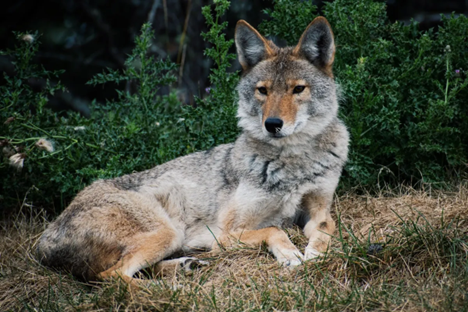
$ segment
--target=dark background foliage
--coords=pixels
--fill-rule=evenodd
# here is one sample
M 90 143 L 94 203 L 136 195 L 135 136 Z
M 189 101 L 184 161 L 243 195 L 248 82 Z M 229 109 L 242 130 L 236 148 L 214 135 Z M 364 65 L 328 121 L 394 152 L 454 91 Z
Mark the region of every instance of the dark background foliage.
M 236 94 L 234 90 L 240 68 L 235 58 L 232 40 L 235 22 L 244 18 L 279 43 L 294 44 L 307 25 L 315 16 L 324 15 L 331 23 L 335 32 L 337 48 L 334 70 L 342 91 L 341 115 L 351 132 L 351 155 L 342 180 L 342 188 L 377 189 L 385 185 L 401 184 L 446 186 L 466 178 L 468 130 L 467 90 L 468 20 L 461 14 L 467 10 L 466 3 L 458 1 L 418 1 L 410 5 L 403 1 L 337 0 L 329 3 L 296 0 L 266 1 L 233 1 L 217 0 L 213 6 L 207 1 L 115 1 L 43 1 L 22 0 L 5 5 L 0 18 L 0 50 L 7 51 L 0 56 L 0 68 L 4 73 L 0 86 L 0 143 L 6 154 L 0 158 L 0 206 L 18 208 L 25 202 L 46 206 L 50 210 L 61 211 L 78 191 L 95 179 L 108 178 L 146 169 L 179 156 L 235 140 L 237 133 L 235 111 Z M 24 168 L 17 170 L 11 166 L 9 158 L 14 152 L 24 157 Z M 54 143 L 54 152 L 43 151 L 35 145 L 41 137 Z M 38 31 L 32 43 L 23 36 L 32 29 Z M 421 23 L 410 21 L 409 17 L 416 17 Z M 141 26 L 146 22 L 152 22 L 152 26 Z
M 52 99 L 50 104 L 60 108 L 67 107 L 89 114 L 87 106 L 93 100 L 103 101 L 115 96 L 114 86 L 95 88 L 85 84 L 91 77 L 107 68 L 119 69 L 123 68 L 126 57 L 132 50 L 134 41 L 143 23 L 151 22 L 156 35 L 150 53 L 159 58 L 169 58 L 174 62 L 181 65 L 177 77 L 178 97 L 186 103 L 194 103 L 194 97 L 203 94 L 206 87 L 210 86 L 208 75 L 213 62 L 202 54 L 207 45 L 199 35 L 208 29 L 201 13 L 201 7 L 212 3 L 212 0 L 117 0 L 113 1 L 103 0 L 92 1 L 86 0 L 18 0 L 2 2 L 0 13 L 0 51 L 15 46 L 16 38 L 12 35 L 12 31 L 27 32 L 33 30 L 42 34 L 42 46 L 34 59 L 50 70 L 66 70 L 60 78 L 70 93 L 65 95 L 60 94 Z M 389 20 L 408 22 L 413 18 L 420 23 L 418 29 L 428 29 L 441 24 L 441 14 L 466 14 L 468 10 L 467 1 L 453 0 L 442 1 L 434 0 L 388 0 L 386 2 Z M 240 19 L 244 19 L 256 27 L 268 17 L 263 10 L 273 8 L 272 0 L 239 0 L 232 1 L 229 13 L 223 17 L 230 25 L 226 32 L 228 40 L 233 37 L 235 23 Z M 0 58 L 0 70 L 11 73 L 13 69 L 7 56 Z M 325 0 L 300 1 L 318 6 L 318 13 L 322 12 Z M 41 88 L 41 81 L 32 82 L 36 88 Z M 234 62 L 234 71 L 241 68 Z M 303 5 L 289 8 L 297 10 Z

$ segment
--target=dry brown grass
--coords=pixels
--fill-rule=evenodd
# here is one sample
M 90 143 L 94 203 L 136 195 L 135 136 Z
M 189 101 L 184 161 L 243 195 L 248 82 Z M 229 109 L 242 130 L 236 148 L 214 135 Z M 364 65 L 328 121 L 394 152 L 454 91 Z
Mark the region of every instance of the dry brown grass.
M 335 219 L 340 219 L 339 230 L 327 256 L 320 261 L 307 263 L 294 270 L 280 268 L 265 248 L 256 249 L 240 247 L 215 255 L 203 252 L 199 257 L 211 261 L 209 266 L 189 274 L 178 273 L 139 291 L 128 291 L 118 282 L 89 285 L 78 282 L 68 275 L 50 271 L 37 263 L 33 255 L 35 241 L 46 225 L 40 216 L 23 216 L 2 223 L 0 241 L 0 310 L 72 311 L 81 310 L 100 311 L 123 310 L 244 311 L 311 311 L 315 310 L 348 311 L 385 311 L 468 310 L 468 191 L 462 187 L 458 193 L 443 192 L 432 194 L 410 190 L 398 194 L 382 195 L 378 197 L 349 195 L 340 196 L 335 203 Z M 288 231 L 294 243 L 303 249 L 307 243 L 299 229 L 293 228 Z M 373 254 L 369 246 L 382 250 Z

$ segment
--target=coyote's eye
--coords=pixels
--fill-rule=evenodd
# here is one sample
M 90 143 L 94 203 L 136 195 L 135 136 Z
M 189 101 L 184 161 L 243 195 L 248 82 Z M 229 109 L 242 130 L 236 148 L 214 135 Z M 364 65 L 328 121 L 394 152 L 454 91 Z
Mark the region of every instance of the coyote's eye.
M 303 92 L 305 88 L 305 86 L 296 86 L 293 91 L 293 94 L 297 94 Z
M 261 94 L 267 95 L 267 89 L 264 87 L 259 87 L 258 90 Z

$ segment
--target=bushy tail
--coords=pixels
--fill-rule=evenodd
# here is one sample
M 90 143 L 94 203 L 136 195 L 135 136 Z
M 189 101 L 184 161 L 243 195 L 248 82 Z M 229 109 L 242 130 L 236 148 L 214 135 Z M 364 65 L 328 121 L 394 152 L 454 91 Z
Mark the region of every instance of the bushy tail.
M 117 262 L 122 256 L 123 247 L 116 244 L 112 246 L 99 241 L 97 238 L 90 235 L 85 238 L 74 237 L 68 237 L 62 234 L 60 238 L 54 229 L 48 228 L 39 239 L 36 250 L 36 256 L 40 263 L 48 267 L 58 270 L 68 272 L 72 274 L 79 279 L 85 281 L 95 281 L 98 274 L 109 268 Z

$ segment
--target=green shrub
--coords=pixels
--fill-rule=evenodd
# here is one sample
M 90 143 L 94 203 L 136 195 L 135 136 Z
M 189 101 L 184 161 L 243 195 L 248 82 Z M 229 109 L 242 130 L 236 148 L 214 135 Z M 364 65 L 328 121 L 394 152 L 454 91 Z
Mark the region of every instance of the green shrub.
M 176 80 L 172 73 L 177 66 L 169 61 L 156 61 L 146 53 L 151 45 L 153 34 L 149 25 L 143 25 L 141 36 L 135 39 L 135 48 L 127 60 L 123 72 L 110 70 L 94 77 L 89 83 L 95 84 L 127 82 L 137 90 L 132 93 L 117 89 L 118 100 L 92 104 L 90 118 L 85 118 L 76 113 L 65 114 L 54 112 L 47 108 L 48 96 L 63 89 L 60 84 L 53 86 L 50 80 L 57 79 L 60 72 L 49 72 L 31 62 L 39 44 L 38 36 L 34 34 L 34 40 L 21 40 L 15 50 L 3 52 L 13 57 L 16 75 L 12 77 L 5 76 L 6 83 L 0 87 L 0 120 L 8 122 L 0 124 L 0 141 L 5 152 L 0 161 L 0 181 L 2 188 L 0 203 L 8 208 L 20 205 L 27 194 L 28 201 L 61 211 L 76 193 L 94 180 L 101 178 L 110 178 L 150 168 L 179 156 L 234 140 L 237 133 L 235 114 L 235 87 L 237 83 L 237 73 L 225 74 L 235 55 L 227 53 L 233 41 L 225 41 L 223 31 L 228 24 L 217 22 L 229 6 L 229 1 L 217 1 L 214 20 L 210 14 L 210 7 L 204 7 L 203 12 L 211 29 L 203 38 L 213 44 L 213 48 L 207 49 L 206 54 L 217 63 L 210 76 L 213 87 L 205 99 L 197 98 L 195 107 L 184 106 L 178 101 L 174 89 L 166 96 L 157 96 L 159 86 L 170 84 Z M 45 88 L 39 92 L 33 92 L 27 82 L 32 77 L 45 80 Z M 12 160 L 17 160 L 16 167 L 11 165 Z M 27 34 L 17 34 L 20 39 Z
M 406 25 L 399 23 L 390 23 L 387 18 L 384 3 L 370 0 L 336 0 L 325 5 L 323 14 L 331 24 L 334 32 L 337 46 L 334 69 L 337 82 L 341 85 L 343 96 L 340 114 L 351 132 L 351 143 L 350 158 L 342 180 L 348 186 L 374 187 L 379 183 L 387 183 L 446 182 L 460 179 L 466 171 L 468 148 L 468 107 L 465 102 L 468 97 L 466 67 L 468 63 L 468 19 L 464 16 L 443 18 L 443 26 L 438 30 L 420 31 L 416 22 Z M 304 12 L 316 12 L 310 1 L 290 0 L 275 0 L 274 10 L 265 11 L 272 18 L 260 26 L 263 31 L 285 38 L 291 44 L 297 42 L 305 26 Z
M 225 0 L 215 0 L 214 17 L 210 6 L 202 7 L 202 12 L 210 31 L 201 34 L 204 40 L 212 45 L 205 50 L 205 55 L 212 59 L 214 64 L 209 77 L 211 83 L 211 87 L 207 89 L 209 96 L 204 98 L 196 98 L 196 106 L 183 106 L 183 118 L 186 131 L 184 137 L 180 138 L 187 147 L 187 153 L 201 150 L 205 150 L 217 145 L 234 141 L 238 133 L 236 116 L 237 106 L 237 95 L 236 88 L 239 77 L 237 72 L 228 72 L 232 60 L 236 59 L 236 54 L 228 53 L 235 40 L 226 40 L 224 32 L 227 26 L 227 21 L 218 23 L 229 8 L 230 2 Z
M 5 76 L 6 82 L 0 89 L 2 107 L 0 114 L 1 119 L 9 121 L 0 125 L 0 131 L 3 148 L 6 153 L 0 164 L 0 171 L 3 199 L 8 207 L 16 202 L 21 203 L 27 192 L 32 203 L 45 204 L 55 204 L 58 210 L 62 209 L 76 192 L 97 178 L 107 178 L 145 169 L 180 154 L 180 146 L 171 146 L 167 143 L 168 133 L 175 136 L 178 128 L 174 119 L 180 107 L 174 93 L 163 97 L 156 95 L 159 85 L 168 84 L 176 79 L 169 73 L 177 66 L 167 61 L 155 61 L 146 55 L 152 36 L 149 25 L 145 25 L 142 30 L 142 35 L 136 39 L 136 46 L 126 63 L 126 70 L 122 73 L 111 71 L 96 76 L 90 83 L 130 81 L 137 86 L 137 92 L 132 94 L 118 90 L 118 101 L 101 104 L 93 103 L 91 118 L 87 119 L 76 113 L 59 114 L 47 108 L 48 94 L 53 95 L 61 85 L 52 86 L 51 79 L 56 78 L 58 73 L 51 73 L 31 63 L 32 57 L 37 50 L 38 36 L 31 42 L 23 40 L 14 51 L 9 51 L 13 56 L 16 75 L 11 77 Z M 27 82 L 30 77 L 44 80 L 46 87 L 40 92 L 34 93 Z M 11 166 L 12 157 L 16 157 L 18 168 Z
M 179 156 L 234 140 L 238 132 L 236 124 L 236 86 L 239 74 L 227 71 L 235 55 L 228 52 L 234 41 L 225 39 L 226 22 L 219 22 L 231 4 L 226 0 L 216 0 L 213 7 L 204 7 L 202 12 L 210 29 L 202 37 L 211 45 L 204 53 L 215 62 L 210 77 L 211 89 L 204 98 L 196 98 L 194 106 L 181 105 L 173 88 L 165 97 L 157 94 L 161 85 L 170 85 L 175 79 L 171 72 L 177 67 L 169 61 L 155 60 L 147 54 L 153 35 L 149 25 L 144 26 L 123 71 L 109 70 L 93 78 L 89 83 L 96 84 L 126 82 L 134 92 L 117 90 L 118 100 L 92 104 L 91 118 L 85 118 L 76 113 L 53 112 L 47 106 L 48 98 L 56 92 L 65 91 L 61 84 L 51 82 L 58 79 L 60 72 L 50 72 L 31 62 L 39 44 L 37 35 L 16 34 L 20 40 L 16 49 L 2 53 L 11 55 L 15 69 L 15 76 L 4 75 L 4 84 L 0 86 L 0 142 L 5 156 L 0 156 L 0 205 L 10 207 L 20 205 L 26 196 L 34 205 L 43 205 L 61 211 L 76 193 L 95 179 L 108 178 L 146 169 Z M 368 0 L 337 0 L 326 4 L 323 15 L 330 21 L 335 33 L 337 48 L 334 68 L 337 82 L 341 85 L 343 99 L 340 114 L 351 132 L 350 159 L 344 173 L 342 185 L 371 188 L 381 183 L 447 182 L 466 174 L 468 147 L 468 109 L 463 100 L 468 98 L 468 79 L 464 67 L 468 62 L 468 20 L 464 16 L 444 18 L 443 27 L 422 33 L 414 22 L 409 25 L 388 22 L 384 3 Z M 290 44 L 294 44 L 317 11 L 310 1 L 292 0 L 275 0 L 273 10 L 265 11 L 271 17 L 259 26 L 262 33 L 283 38 Z M 44 89 L 34 92 L 27 82 L 32 78 L 44 81 Z

